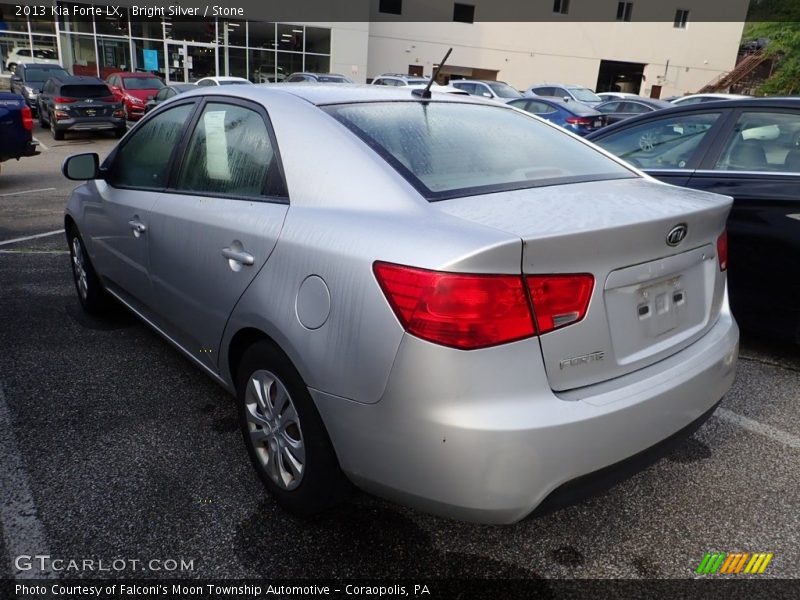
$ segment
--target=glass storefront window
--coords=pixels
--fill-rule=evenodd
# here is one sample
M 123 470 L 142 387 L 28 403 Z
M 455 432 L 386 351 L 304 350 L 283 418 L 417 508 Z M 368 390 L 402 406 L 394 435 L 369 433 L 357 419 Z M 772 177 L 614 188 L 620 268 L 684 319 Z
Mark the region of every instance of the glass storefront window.
M 304 70 L 303 65 L 303 55 L 294 53 L 282 52 L 277 52 L 277 64 L 279 71 L 288 75 Z
M 247 45 L 247 29 L 245 21 L 219 21 L 218 26 L 218 30 L 220 38 L 220 43 L 224 44 L 226 39 L 229 46 L 239 46 L 243 47 Z
M 4 26 L 0 25 L 0 35 L 4 35 L 8 33 L 18 32 L 27 34 L 28 30 L 27 17 L 23 16 L 17 16 L 17 6 L 10 4 L 0 3 L 0 21 Z
M 162 77 L 166 76 L 164 57 L 164 47 L 163 42 L 151 40 L 134 40 L 134 55 L 132 58 L 132 70 L 139 72 L 152 72 Z M 148 64 L 148 60 L 155 59 L 155 65 Z M 147 68 L 154 66 L 158 68 Z M 146 55 L 144 51 L 148 51 Z
M 110 74 L 120 71 L 127 71 L 131 68 L 130 53 L 130 47 L 127 40 L 116 38 L 110 38 L 98 36 L 97 41 L 99 64 L 100 62 L 100 77 L 105 80 Z
M 286 24 L 278 24 L 277 31 L 277 46 L 279 50 L 302 52 L 304 47 L 304 30 L 303 26 L 290 25 Z
M 308 72 L 321 73 L 330 73 L 330 57 L 328 56 L 307 54 L 305 57 L 305 65 L 304 70 Z
M 319 54 L 330 54 L 330 30 L 328 29 L 315 27 L 305 27 L 305 51 L 307 52 Z M 307 66 L 305 70 L 310 70 Z
M 249 50 L 249 60 L 250 80 L 257 84 L 260 83 L 268 83 L 276 81 L 275 54 L 274 50 Z M 279 77 L 278 81 L 283 80 L 285 76 Z
M 86 4 L 62 2 L 60 4 L 68 9 L 69 15 L 59 14 L 58 19 L 61 32 L 83 33 L 94 34 L 92 18 L 88 17 L 74 16 L 74 7 L 77 5 L 84 6 Z
M 62 55 L 61 60 L 62 66 L 76 76 L 98 76 L 97 58 L 95 52 L 95 45 L 93 36 L 78 35 L 61 33 L 61 45 Z
M 163 39 L 163 29 L 161 19 L 142 19 L 138 17 L 136 19 L 130 22 L 131 36 L 135 38 L 145 38 L 161 40 Z
M 217 43 L 216 26 L 214 19 L 203 19 L 199 18 L 193 19 L 183 18 L 179 21 L 171 21 L 166 17 L 165 24 L 167 34 L 174 40 L 205 43 Z
M 233 48 L 225 49 L 220 46 L 219 53 L 219 72 L 220 76 L 232 76 L 248 78 L 248 72 L 247 66 L 248 59 L 247 54 L 247 50 L 243 48 Z M 225 69 L 226 57 L 229 67 L 226 73 Z M 253 80 L 252 76 L 248 79 Z
M 96 33 L 100 35 L 121 36 L 128 37 L 129 33 L 128 26 L 128 13 L 126 9 L 121 9 L 122 18 L 105 15 L 95 17 L 95 23 Z
M 277 44 L 275 34 L 275 23 L 267 22 L 248 22 L 249 40 L 248 44 L 250 48 L 256 48 L 260 49 L 271 50 L 275 48 Z

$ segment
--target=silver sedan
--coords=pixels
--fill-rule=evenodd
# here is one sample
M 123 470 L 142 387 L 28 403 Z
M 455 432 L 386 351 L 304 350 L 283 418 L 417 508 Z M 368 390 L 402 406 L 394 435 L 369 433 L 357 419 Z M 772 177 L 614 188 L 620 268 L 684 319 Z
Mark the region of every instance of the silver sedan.
M 435 513 L 478 522 L 508 523 L 572 500 L 647 463 L 707 418 L 733 382 L 739 331 L 729 311 L 726 292 L 728 198 L 660 184 L 594 146 L 524 112 L 482 99 L 374 86 L 285 85 L 272 87 L 239 86 L 193 91 L 164 102 L 133 129 L 101 165 L 96 154 L 75 155 L 64 163 L 64 175 L 84 182 L 71 194 L 64 218 L 78 297 L 86 311 L 102 313 L 112 299 L 125 305 L 237 398 L 243 438 L 258 474 L 279 504 L 298 515 L 312 514 L 343 500 L 352 484 L 376 494 Z

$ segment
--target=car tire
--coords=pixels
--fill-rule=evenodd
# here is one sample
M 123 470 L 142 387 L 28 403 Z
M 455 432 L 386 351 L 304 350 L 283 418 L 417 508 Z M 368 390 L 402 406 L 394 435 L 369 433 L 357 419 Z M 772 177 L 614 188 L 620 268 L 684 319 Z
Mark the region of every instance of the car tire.
M 305 383 L 288 358 L 273 344 L 265 340 L 254 344 L 245 351 L 237 371 L 237 396 L 240 426 L 247 451 L 260 478 L 275 500 L 288 512 L 301 517 L 311 516 L 342 502 L 352 487 L 342 472 L 330 439 Z
M 53 114 L 50 114 L 49 119 L 50 129 L 54 140 L 60 141 L 64 139 L 64 131 L 57 129 L 55 123 L 56 121 Z
M 80 303 L 86 312 L 93 315 L 100 315 L 106 313 L 112 304 L 111 298 L 102 286 L 91 262 L 81 237 L 76 227 L 72 224 L 67 231 L 68 241 L 74 282 Z
M 45 121 L 44 116 L 44 111 L 39 106 L 38 114 L 38 118 L 39 126 L 42 128 L 47 128 L 47 121 Z

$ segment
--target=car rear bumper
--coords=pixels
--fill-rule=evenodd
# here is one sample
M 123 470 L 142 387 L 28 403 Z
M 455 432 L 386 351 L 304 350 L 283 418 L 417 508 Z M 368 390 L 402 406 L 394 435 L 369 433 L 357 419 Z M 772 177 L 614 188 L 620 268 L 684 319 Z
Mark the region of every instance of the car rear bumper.
M 375 404 L 362 404 L 311 390 L 345 472 L 358 485 L 371 492 L 436 514 L 483 523 L 512 523 L 531 513 L 549 494 L 567 482 L 613 467 L 681 432 L 690 433 L 691 425 L 707 417 L 733 383 L 738 348 L 739 328 L 726 308 L 712 329 L 692 345 L 658 363 L 612 380 L 567 392 L 551 392 L 542 365 L 538 340 L 532 339 L 485 350 L 466 352 L 442 348 L 408 336 L 402 342 L 383 398 Z
M 120 129 L 126 127 L 126 121 L 122 118 L 103 118 L 101 119 L 93 119 L 89 120 L 83 119 L 68 119 L 58 120 L 55 126 L 58 131 L 108 131 Z

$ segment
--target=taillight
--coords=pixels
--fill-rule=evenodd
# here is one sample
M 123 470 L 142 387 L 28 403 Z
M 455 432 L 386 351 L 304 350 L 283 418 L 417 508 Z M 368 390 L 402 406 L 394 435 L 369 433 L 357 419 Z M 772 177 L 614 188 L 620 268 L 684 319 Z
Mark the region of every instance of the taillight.
M 513 275 L 469 274 L 434 271 L 376 261 L 373 267 L 376 278 L 391 307 L 405 329 L 420 338 L 439 344 L 465 350 L 483 348 L 519 340 L 582 321 L 587 312 L 595 279 L 589 274 L 519 276 Z
M 558 328 L 575 323 L 583 319 L 587 312 L 594 284 L 594 277 L 590 274 L 569 274 L 565 275 L 535 275 L 525 276 L 533 305 L 538 333 L 543 334 Z
M 57 104 L 64 104 L 76 102 L 77 100 L 76 98 L 64 97 L 60 97 L 60 96 L 54 98 L 54 102 Z
M 22 122 L 24 129 L 28 131 L 32 131 L 33 127 L 33 120 L 31 108 L 26 105 L 22 109 L 21 114 Z
M 574 125 L 582 125 L 589 126 L 593 124 L 593 119 L 589 118 L 573 117 L 569 117 L 565 119 L 566 123 Z
M 717 253 L 719 265 L 721 271 L 725 271 L 728 266 L 728 246 L 727 231 L 723 231 L 723 233 L 718 237 L 717 242 Z
M 483 348 L 534 336 L 535 332 L 528 300 L 521 276 L 510 275 L 492 275 L 440 272 L 381 262 L 376 262 L 373 267 L 376 278 L 397 317 L 408 332 L 427 341 L 464 350 Z

